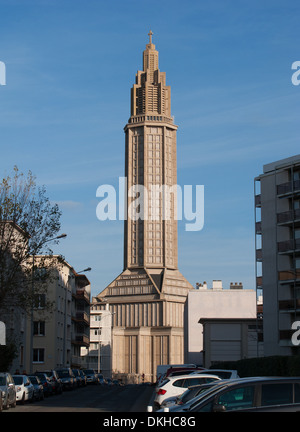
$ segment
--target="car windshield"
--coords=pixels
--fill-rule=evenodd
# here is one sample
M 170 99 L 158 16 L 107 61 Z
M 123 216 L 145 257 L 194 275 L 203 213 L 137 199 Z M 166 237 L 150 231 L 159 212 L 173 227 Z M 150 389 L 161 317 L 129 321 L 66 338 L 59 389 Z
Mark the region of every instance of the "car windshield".
M 23 384 L 23 377 L 19 376 L 14 376 L 13 379 L 16 385 L 20 385 Z
M 4 376 L 0 376 L 0 386 L 5 386 L 6 384 L 6 377 Z

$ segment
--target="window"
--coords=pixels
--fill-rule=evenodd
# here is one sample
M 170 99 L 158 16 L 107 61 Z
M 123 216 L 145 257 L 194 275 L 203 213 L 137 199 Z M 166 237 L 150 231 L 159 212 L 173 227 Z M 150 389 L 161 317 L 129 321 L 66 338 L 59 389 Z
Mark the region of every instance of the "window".
M 33 362 L 38 363 L 43 363 L 44 361 L 44 348 L 36 348 L 38 349 L 33 349 Z
M 261 405 L 263 406 L 267 406 L 281 404 L 286 404 L 293 403 L 293 383 L 277 383 L 275 384 L 262 384 Z
M 38 309 L 43 309 L 45 306 L 46 302 L 46 298 L 45 294 L 39 294 L 35 295 L 34 303 L 34 307 Z
M 186 380 L 182 379 L 178 379 L 180 380 L 176 380 L 173 384 L 173 386 L 178 387 L 184 387 L 184 381 Z
M 33 335 L 38 336 L 45 336 L 45 322 L 43 321 L 34 321 L 33 324 Z
M 249 408 L 254 406 L 254 394 L 255 386 L 244 386 L 246 387 L 241 387 L 230 390 L 220 395 L 216 402 L 217 405 L 222 405 L 226 407 L 226 411 L 236 410 L 245 408 Z

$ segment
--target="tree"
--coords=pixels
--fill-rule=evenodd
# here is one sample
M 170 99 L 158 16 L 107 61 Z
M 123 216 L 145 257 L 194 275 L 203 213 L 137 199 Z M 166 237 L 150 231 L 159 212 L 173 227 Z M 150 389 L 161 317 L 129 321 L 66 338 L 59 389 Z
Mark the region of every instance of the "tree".
M 4 310 L 11 306 L 18 307 L 28 311 L 32 308 L 37 295 L 45 292 L 54 263 L 52 257 L 53 253 L 49 246 L 51 240 L 59 235 L 61 213 L 57 204 L 52 204 L 47 196 L 45 187 L 37 187 L 35 178 L 29 170 L 27 177 L 14 166 L 13 175 L 5 177 L 0 184 L 0 309 Z M 58 243 L 58 239 L 51 242 Z

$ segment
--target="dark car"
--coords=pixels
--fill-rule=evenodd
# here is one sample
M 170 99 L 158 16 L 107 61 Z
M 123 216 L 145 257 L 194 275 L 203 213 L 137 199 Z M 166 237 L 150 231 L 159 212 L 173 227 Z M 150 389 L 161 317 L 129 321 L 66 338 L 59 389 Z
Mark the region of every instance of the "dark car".
M 40 380 L 43 386 L 44 394 L 45 397 L 47 397 L 53 394 L 54 391 L 52 383 L 50 380 L 50 378 L 44 373 L 40 372 L 36 372 L 34 375 L 38 377 Z
M 77 387 L 80 387 L 84 385 L 83 380 L 78 369 L 72 369 L 72 371 L 74 375 L 76 381 Z
M 99 380 L 98 381 L 98 377 L 94 369 L 85 369 L 83 370 L 87 378 L 87 383 L 90 384 L 88 383 L 98 384 Z
M 84 371 L 80 369 L 79 372 L 82 379 L 82 383 L 84 383 L 81 385 L 86 386 L 87 384 L 87 378 L 84 372 L 82 372 Z
M 44 391 L 43 386 L 38 376 L 31 375 L 27 377 L 30 379 L 30 380 L 34 388 L 34 400 L 39 400 L 39 401 L 44 399 Z
M 62 383 L 62 385 L 64 390 L 73 390 L 77 386 L 75 377 L 73 373 L 71 368 L 63 368 L 61 369 L 57 369 L 56 371 Z
M 7 409 L 10 407 L 15 407 L 16 405 L 16 390 L 14 382 L 12 377 L 10 373 L 2 372 L 0 372 L 0 397 L 2 401 L 2 403 L 3 409 Z
M 194 401 L 186 411 L 183 406 L 182 411 L 189 412 L 300 412 L 300 378 L 292 377 L 258 377 L 254 378 L 248 378 L 229 380 L 223 385 L 219 383 L 212 390 L 202 394 L 199 399 Z
M 57 394 L 61 394 L 63 389 L 63 386 L 60 378 L 55 370 L 47 370 L 43 372 L 48 376 L 48 377 L 52 383 L 53 388 L 55 393 Z

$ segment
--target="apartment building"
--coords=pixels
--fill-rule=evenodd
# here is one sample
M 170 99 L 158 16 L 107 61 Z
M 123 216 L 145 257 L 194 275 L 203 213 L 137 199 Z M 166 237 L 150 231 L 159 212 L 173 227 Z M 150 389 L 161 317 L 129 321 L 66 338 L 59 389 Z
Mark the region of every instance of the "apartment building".
M 26 357 L 25 370 L 30 372 L 47 370 L 62 367 L 80 367 L 80 347 L 89 345 L 89 316 L 90 294 L 90 283 L 85 275 L 77 273 L 69 263 L 58 256 L 51 257 L 54 262 L 51 278 L 49 281 L 46 292 L 37 296 L 36 303 L 32 315 L 27 321 Z M 50 311 L 45 304 L 53 304 Z M 36 256 L 36 261 L 40 258 Z
M 264 345 L 265 355 L 291 355 L 299 352 L 299 348 L 292 343 L 292 323 L 300 320 L 300 155 L 298 155 L 264 165 L 262 174 L 255 179 L 255 221 L 256 255 L 256 277 L 257 291 L 263 295 L 264 339 Z
M 109 309 L 109 305 L 104 306 L 99 304 L 99 301 L 93 297 L 90 309 L 90 343 L 89 347 L 84 347 L 81 349 L 82 363 L 86 368 L 91 368 L 100 373 L 102 373 L 105 378 L 112 378 L 112 314 Z

